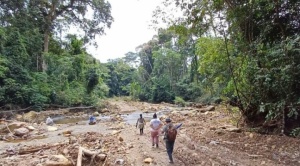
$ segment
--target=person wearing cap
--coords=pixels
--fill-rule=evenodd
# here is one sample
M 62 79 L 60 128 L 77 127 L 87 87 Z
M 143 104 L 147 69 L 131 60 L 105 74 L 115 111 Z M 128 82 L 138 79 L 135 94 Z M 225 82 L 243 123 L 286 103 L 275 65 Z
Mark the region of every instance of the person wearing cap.
M 166 118 L 165 123 L 166 121 L 166 125 L 163 127 L 162 134 L 164 134 L 164 138 L 163 138 L 165 142 L 166 146 L 167 153 L 169 158 L 169 163 L 174 163 L 173 161 L 172 152 L 173 154 L 174 145 L 175 141 L 171 141 L 167 139 L 167 133 L 168 129 L 174 127 L 174 126 L 171 119 L 170 118 Z
M 155 144 L 157 149 L 159 147 L 158 142 L 159 144 L 159 136 L 160 128 L 161 128 L 163 124 L 162 123 L 157 117 L 156 113 L 154 113 L 153 118 L 150 122 L 151 132 L 152 148 L 153 146 L 154 148 Z
M 140 135 L 144 134 L 143 133 L 143 130 L 146 123 L 145 119 L 141 116 L 143 115 L 141 113 L 140 116 L 137 121 L 136 125 L 136 129 L 138 126 L 140 130 Z

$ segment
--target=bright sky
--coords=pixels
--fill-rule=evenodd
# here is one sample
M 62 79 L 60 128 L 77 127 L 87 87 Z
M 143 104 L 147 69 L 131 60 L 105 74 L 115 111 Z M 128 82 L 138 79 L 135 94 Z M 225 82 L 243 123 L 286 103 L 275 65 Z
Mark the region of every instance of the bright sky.
M 162 0 L 107 0 L 111 3 L 112 9 L 112 16 L 114 17 L 114 21 L 110 29 L 105 30 L 106 35 L 100 36 L 95 39 L 98 45 L 97 49 L 93 46 L 89 46 L 87 50 L 91 54 L 102 62 L 107 62 L 108 59 L 113 59 L 123 57 L 126 53 L 130 51 L 135 52 L 135 48 L 140 45 L 149 41 L 156 33 L 154 30 L 149 28 L 150 22 L 152 18 L 152 13 Z

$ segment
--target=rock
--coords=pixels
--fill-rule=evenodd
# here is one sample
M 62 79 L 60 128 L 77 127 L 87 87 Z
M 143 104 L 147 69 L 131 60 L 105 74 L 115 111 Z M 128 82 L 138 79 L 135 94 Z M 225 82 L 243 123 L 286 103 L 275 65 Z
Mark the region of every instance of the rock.
M 192 155 L 193 157 L 197 157 L 199 155 L 197 153 L 193 153 Z
M 18 113 L 15 117 L 16 120 L 21 121 L 23 118 L 23 116 L 19 114 Z
M 97 111 L 93 113 L 93 116 L 99 116 L 100 115 L 99 112 L 97 112 Z
M 116 128 L 117 129 L 124 129 L 125 127 L 125 126 L 124 122 L 122 122 L 118 124 Z
M 69 144 L 73 144 L 77 142 L 77 138 L 73 136 L 70 136 L 69 139 Z
M 144 158 L 144 163 L 149 163 L 149 164 L 153 162 L 152 158 L 146 158 L 145 160 Z
M 111 134 L 113 135 L 117 134 L 121 132 L 120 130 L 113 130 Z
M 232 127 L 230 128 L 225 129 L 230 132 L 237 132 L 238 133 L 242 131 L 240 128 Z
M 12 131 L 19 128 L 26 126 L 26 123 L 24 122 L 15 122 L 8 124 L 8 128 Z M 3 127 L 5 128 L 1 129 L 1 131 L 6 131 L 7 129 L 7 127 Z
M 38 114 L 38 113 L 34 111 L 31 111 L 25 114 L 24 115 L 23 117 L 24 121 L 29 122 L 31 122 L 37 118 Z
M 207 106 L 209 107 L 202 108 L 197 110 L 197 112 L 206 113 L 204 112 L 213 111 L 215 110 L 215 107 L 213 106 Z
M 216 127 L 210 127 L 210 130 L 216 130 Z
M 221 130 L 219 129 L 214 132 L 219 135 L 221 135 L 225 133 Z
M 254 136 L 253 133 L 250 133 L 249 136 L 251 138 L 255 137 Z
M 124 163 L 124 159 L 117 159 L 115 162 L 115 164 L 123 165 Z
M 106 108 L 105 108 L 101 110 L 100 113 L 102 113 L 111 112 Z
M 57 127 L 51 126 L 47 126 L 47 130 L 50 131 L 57 131 L 59 129 Z
M 63 148 L 63 153 L 64 155 L 68 155 L 69 151 L 66 147 L 64 150 Z
M 121 142 L 125 140 L 120 136 L 119 138 L 119 142 L 120 140 Z
M 276 145 L 272 145 L 272 146 L 273 151 L 276 147 Z
M 67 131 L 63 131 L 62 134 L 65 135 L 70 135 L 72 131 L 68 130 Z
M 30 131 L 32 131 L 36 129 L 32 126 L 27 126 L 26 128 Z
M 48 160 L 45 162 L 45 166 L 72 166 L 71 160 L 70 162 L 65 156 L 61 155 L 53 155 L 51 156 L 50 156 Z
M 262 160 L 261 165 L 265 165 L 266 163 L 267 162 L 263 161 Z
M 188 143 L 187 147 L 191 150 L 195 150 L 195 145 L 192 143 Z
M 179 114 L 181 112 L 177 111 L 172 111 L 171 114 Z
M 130 149 L 134 147 L 131 143 L 130 143 L 126 146 Z
M 26 128 L 22 127 L 23 128 L 15 129 L 14 131 L 15 133 L 14 134 L 18 136 L 22 136 L 28 134 L 29 132 L 30 131 Z
M 107 155 L 105 154 L 100 154 L 96 156 L 99 157 L 100 160 L 103 161 L 106 159 Z
M 220 143 L 217 141 L 212 141 L 208 144 L 211 145 L 216 145 Z
M 147 152 L 143 152 L 143 156 L 146 157 L 150 156 L 149 155 Z

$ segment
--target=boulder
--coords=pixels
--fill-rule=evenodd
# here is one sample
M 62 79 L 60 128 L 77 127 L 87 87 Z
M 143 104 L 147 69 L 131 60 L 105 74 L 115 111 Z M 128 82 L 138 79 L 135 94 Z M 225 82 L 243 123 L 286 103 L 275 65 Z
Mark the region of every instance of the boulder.
M 9 124 L 8 123 L 8 128 L 12 131 L 19 128 L 27 126 L 26 125 L 26 123 L 24 122 L 14 122 Z M 6 127 L 2 129 L 8 129 Z
M 243 131 L 239 128 L 233 127 L 225 129 L 230 132 L 239 132 Z
M 116 159 L 115 164 L 118 165 L 123 165 L 124 163 L 124 159 Z
M 213 106 L 207 106 L 209 107 L 202 108 L 197 110 L 197 111 L 202 113 L 210 111 L 214 111 L 215 109 L 215 107 Z
M 106 108 L 105 108 L 100 111 L 102 113 L 111 112 Z
M 120 140 L 121 142 L 125 140 L 120 136 L 119 138 L 119 142 Z
M 103 161 L 106 159 L 107 155 L 105 154 L 100 154 L 96 156 L 99 157 L 100 160 Z
M 32 126 L 27 126 L 26 128 L 30 131 L 32 131 L 36 129 Z
M 28 122 L 32 122 L 33 121 L 37 118 L 38 114 L 38 113 L 34 111 L 31 111 L 25 114 L 24 115 L 23 117 L 24 121 Z
M 93 116 L 99 116 L 100 115 L 99 112 L 97 112 L 97 111 L 93 113 Z
M 14 134 L 18 136 L 23 136 L 29 133 L 29 130 L 27 128 L 21 127 L 23 128 L 19 128 L 14 130 Z
M 119 129 L 119 131 L 117 130 L 113 130 L 111 134 L 113 135 L 117 134 L 121 132 Z
M 253 133 L 250 133 L 249 136 L 251 138 L 255 137 L 254 136 Z
M 72 131 L 68 130 L 64 131 L 61 133 L 64 135 L 71 134 Z
M 145 160 L 144 158 L 144 163 L 149 163 L 149 164 L 153 162 L 152 158 L 146 158 Z
M 23 116 L 19 114 L 18 113 L 15 117 L 16 120 L 21 121 L 23 118 Z
M 216 127 L 210 127 L 210 130 L 216 130 Z
M 61 155 L 52 155 L 52 157 L 51 155 L 47 161 L 46 160 L 45 166 L 72 166 L 71 160 L 70 162 L 65 156 Z
M 192 143 L 188 143 L 187 147 L 189 148 L 187 149 L 194 150 L 196 149 L 194 144 Z
M 59 129 L 57 127 L 51 126 L 47 126 L 47 130 L 50 131 L 57 131 Z

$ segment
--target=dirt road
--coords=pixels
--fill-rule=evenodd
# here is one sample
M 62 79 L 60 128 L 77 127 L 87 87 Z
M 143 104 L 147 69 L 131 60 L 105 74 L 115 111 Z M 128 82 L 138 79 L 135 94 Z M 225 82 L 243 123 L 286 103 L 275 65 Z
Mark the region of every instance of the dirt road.
M 232 116 L 229 115 L 224 106 L 217 106 L 215 110 L 201 113 L 198 108 L 181 108 L 167 104 L 161 104 L 157 105 L 151 104 L 130 102 L 129 104 L 123 102 L 112 102 L 120 108 L 125 108 L 128 110 L 140 110 L 152 113 L 167 110 L 166 115 L 161 115 L 163 120 L 166 116 L 172 117 L 174 123 L 183 123 L 183 127 L 179 131 L 175 146 L 175 165 L 243 165 L 247 166 L 262 165 L 300 165 L 300 150 L 299 146 L 300 140 L 298 139 L 285 136 L 267 135 L 258 134 L 253 132 L 249 132 L 250 129 L 243 128 L 239 129 L 232 125 Z M 133 144 L 133 148 L 129 150 L 126 156 L 129 164 L 136 165 L 145 165 L 143 162 L 145 158 L 149 157 L 153 159 L 153 164 L 158 165 L 169 165 L 166 152 L 162 142 L 159 149 L 151 147 L 149 126 L 147 125 L 145 135 L 139 137 L 138 130 L 132 125 L 125 128 L 121 134 L 125 141 Z
M 108 159 L 105 165 L 128 165 L 132 166 L 153 165 L 165 166 L 170 165 L 184 166 L 199 165 L 207 166 L 214 165 L 238 165 L 245 166 L 266 165 L 270 166 L 277 165 L 300 165 L 300 140 L 286 136 L 266 135 L 257 134 L 245 128 L 235 128 L 232 123 L 232 116 L 229 115 L 224 106 L 216 106 L 214 110 L 210 111 L 202 111 L 203 108 L 189 107 L 179 107 L 165 103 L 159 104 L 153 104 L 120 100 L 109 100 L 108 105 L 110 118 L 100 122 L 93 126 L 83 124 L 61 125 L 58 131 L 49 133 L 47 139 L 34 140 L 12 144 L 12 143 L 1 142 L 0 150 L 4 150 L 9 145 L 30 145 L 40 143 L 51 143 L 61 141 L 67 141 L 68 138 L 58 134 L 63 131 L 68 130 L 72 130 L 74 135 L 82 133 L 93 132 L 104 135 L 96 141 L 104 140 L 105 144 L 110 144 L 110 149 L 114 149 L 114 152 L 108 151 Z M 183 126 L 179 130 L 175 145 L 174 160 L 175 164 L 169 164 L 167 154 L 161 137 L 160 140 L 160 148 L 152 148 L 150 139 L 149 122 L 151 116 L 155 111 L 163 121 L 166 117 L 170 117 L 175 124 L 183 123 Z M 140 135 L 134 124 L 140 113 L 146 116 L 147 122 L 144 135 Z M 151 158 L 152 162 L 150 164 L 143 162 L 147 158 Z M 59 154 L 59 152 L 52 152 L 51 153 Z M 92 146 L 96 143 L 90 142 Z M 9 161 L 9 158 L 4 160 Z

